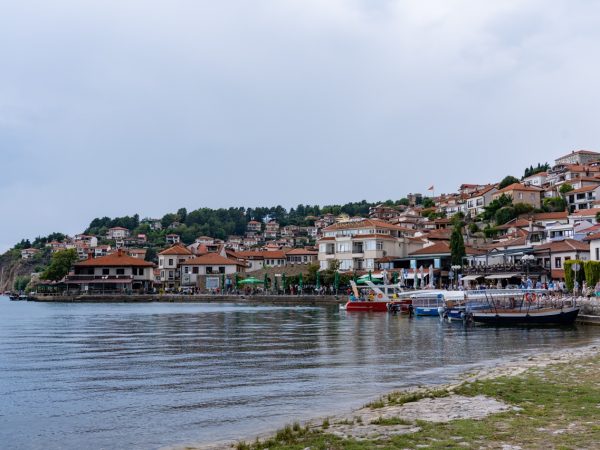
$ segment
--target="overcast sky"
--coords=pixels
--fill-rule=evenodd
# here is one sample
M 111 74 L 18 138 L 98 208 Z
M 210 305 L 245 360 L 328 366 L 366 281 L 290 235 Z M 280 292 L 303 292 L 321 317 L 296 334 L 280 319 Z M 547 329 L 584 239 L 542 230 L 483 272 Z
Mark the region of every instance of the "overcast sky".
M 264 0 L 260 1 L 144 0 L 20 0 L 16 2 L 0 0 L 0 221 L 0 251 L 23 239 L 58 231 L 78 233 L 96 216 L 134 214 L 157 217 L 180 208 L 342 203 L 357 200 L 397 199 L 435 184 L 437 193 L 452 191 L 463 182 L 495 182 L 508 173 L 520 176 L 525 166 L 547 161 L 577 148 L 600 150 L 600 26 L 600 2 L 580 0 L 525 1 L 437 0 L 404 1 L 382 0 Z

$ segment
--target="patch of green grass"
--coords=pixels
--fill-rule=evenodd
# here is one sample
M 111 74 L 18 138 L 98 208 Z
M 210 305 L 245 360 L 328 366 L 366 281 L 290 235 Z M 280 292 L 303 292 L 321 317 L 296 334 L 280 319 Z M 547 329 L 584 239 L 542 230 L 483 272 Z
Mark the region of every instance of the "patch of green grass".
M 529 449 L 543 448 L 552 449 L 600 448 L 600 356 L 573 364 L 552 365 L 542 369 L 533 369 L 520 376 L 498 378 L 473 382 L 457 388 L 455 393 L 468 396 L 485 395 L 506 402 L 518 408 L 513 410 L 489 416 L 481 420 L 460 419 L 445 423 L 415 422 L 421 431 L 382 439 L 359 441 L 341 438 L 328 433 L 329 421 L 320 429 L 309 430 L 305 428 L 296 431 L 294 426 L 284 428 L 271 439 L 242 449 L 259 450 L 266 448 L 270 450 L 301 450 L 309 446 L 313 450 L 363 450 L 375 448 L 396 449 L 413 449 L 425 446 L 429 449 L 480 448 L 498 448 L 506 444 Z M 437 389 L 421 393 L 393 394 L 384 400 L 392 404 L 401 404 L 427 397 L 448 395 L 448 391 Z M 371 423 L 382 426 L 404 424 L 400 419 L 377 419 Z
M 400 425 L 412 425 L 412 422 L 398 417 L 388 418 L 379 417 L 379 418 L 370 422 L 370 424 L 375 425 L 387 426 Z
M 327 418 L 325 419 L 324 419 L 321 426 L 324 431 L 330 427 L 330 423 L 328 418 Z

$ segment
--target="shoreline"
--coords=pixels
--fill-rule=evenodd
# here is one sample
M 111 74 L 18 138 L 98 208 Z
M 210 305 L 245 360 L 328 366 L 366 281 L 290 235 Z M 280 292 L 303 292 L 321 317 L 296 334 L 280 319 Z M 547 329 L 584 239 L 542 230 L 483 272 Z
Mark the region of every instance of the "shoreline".
M 367 416 L 381 421 L 383 417 L 390 416 L 385 399 L 398 398 L 414 398 L 400 405 L 418 406 L 420 402 L 425 402 L 424 408 L 436 418 L 432 421 L 445 423 L 462 417 L 456 411 L 456 405 L 438 405 L 443 411 L 436 411 L 435 404 L 430 403 L 437 398 L 455 397 L 457 392 L 466 385 L 506 377 L 511 378 L 520 376 L 533 369 L 545 369 L 552 366 L 583 361 L 600 355 L 600 336 L 587 344 L 537 354 L 532 351 L 517 356 L 513 356 L 505 361 L 486 365 L 485 362 L 474 364 L 472 368 L 452 377 L 450 381 L 439 384 L 425 384 L 392 391 L 370 399 L 365 399 L 365 406 L 349 411 L 341 411 L 326 417 L 315 417 L 301 423 L 298 429 L 313 430 L 322 430 L 326 428 L 328 433 L 347 438 L 365 437 L 376 427 L 380 435 L 390 437 L 399 429 L 403 433 L 414 433 L 420 430 L 402 422 L 397 427 L 377 427 L 371 420 L 370 425 L 364 425 L 364 420 L 354 423 L 357 417 Z M 162 447 L 162 450 L 224 450 L 239 447 L 240 443 L 266 441 L 282 432 L 274 429 L 270 431 L 246 436 L 240 436 L 234 440 L 230 439 L 203 443 L 193 442 Z M 484 398 L 471 407 L 478 411 L 496 401 L 491 398 Z M 493 403 L 487 414 L 492 414 L 510 410 L 504 405 L 494 410 Z M 465 397 L 457 398 L 462 403 L 461 408 L 469 408 L 464 405 Z M 392 407 L 393 412 L 397 413 L 398 407 Z M 450 398 L 450 403 L 458 401 Z M 284 430 L 291 429 L 289 424 Z M 471 418 L 478 418 L 475 413 Z M 322 426 L 327 422 L 327 427 Z

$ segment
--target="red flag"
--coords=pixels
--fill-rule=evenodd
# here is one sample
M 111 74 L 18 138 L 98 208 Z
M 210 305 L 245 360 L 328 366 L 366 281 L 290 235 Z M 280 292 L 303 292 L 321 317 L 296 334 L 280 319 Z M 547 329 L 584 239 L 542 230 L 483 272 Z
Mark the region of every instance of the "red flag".
M 433 191 L 434 189 L 434 185 L 431 185 L 428 189 L 429 191 Z

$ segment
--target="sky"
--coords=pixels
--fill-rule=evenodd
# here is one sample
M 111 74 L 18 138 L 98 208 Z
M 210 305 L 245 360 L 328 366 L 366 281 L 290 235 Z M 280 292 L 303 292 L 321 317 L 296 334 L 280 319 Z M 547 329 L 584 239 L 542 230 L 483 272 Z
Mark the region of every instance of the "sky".
M 20 240 L 59 231 L 73 234 L 82 231 L 94 217 L 128 215 L 158 217 L 181 208 L 345 203 L 349 201 L 398 199 L 410 192 L 425 192 L 433 184 L 437 193 L 455 191 L 460 184 L 496 182 L 508 174 L 521 176 L 524 168 L 578 149 L 600 150 L 600 58 L 599 2 L 591 0 L 504 0 L 496 3 L 473 0 L 218 0 L 53 0 L 0 1 L 0 252 Z

